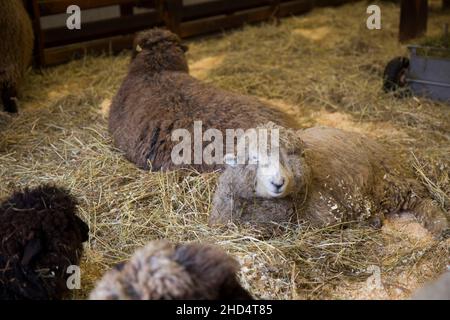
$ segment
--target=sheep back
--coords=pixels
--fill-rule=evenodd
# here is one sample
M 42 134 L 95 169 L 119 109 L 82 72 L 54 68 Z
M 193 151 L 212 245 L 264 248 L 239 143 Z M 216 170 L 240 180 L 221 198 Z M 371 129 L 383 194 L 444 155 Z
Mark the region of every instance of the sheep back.
M 24 74 L 31 62 L 34 42 L 33 30 L 31 21 L 25 9 L 21 0 L 15 1 L 1 1 L 0 4 L 0 53 L 0 88 L 3 104 L 8 99 L 15 96 Z M 9 111 L 16 111 L 14 110 L 6 110 Z
M 143 43 L 142 51 L 133 58 L 127 75 L 111 104 L 109 119 L 109 129 L 116 147 L 124 152 L 127 159 L 144 169 L 153 171 L 166 170 L 188 167 L 204 172 L 222 168 L 222 164 L 188 164 L 176 165 L 172 162 L 171 155 L 173 147 L 179 143 L 171 139 L 172 131 L 176 129 L 187 129 L 191 135 L 192 157 L 193 160 L 193 131 L 194 121 L 202 121 L 204 131 L 210 128 L 219 129 L 225 138 L 225 129 L 247 129 L 271 120 L 281 125 L 289 126 L 293 124 L 280 112 L 254 98 L 225 91 L 195 79 L 188 74 L 187 67 L 180 62 L 180 56 L 185 61 L 184 53 L 174 39 L 167 40 L 171 45 L 161 41 L 161 32 L 155 31 L 151 35 L 159 40 L 158 45 L 149 40 Z M 172 63 L 166 62 L 166 69 L 162 68 L 164 54 Z M 162 35 L 168 37 L 167 32 L 163 31 Z M 152 43 L 150 47 L 146 48 L 148 42 Z
M 227 168 L 220 178 L 213 201 L 213 207 L 209 220 L 211 224 L 223 223 L 230 220 L 241 221 L 250 221 L 256 224 L 278 222 L 290 222 L 294 220 L 306 220 L 317 226 L 353 221 L 367 222 L 377 227 L 381 226 L 384 214 L 397 212 L 401 210 L 422 211 L 414 209 L 424 208 L 430 214 L 422 220 L 430 220 L 429 225 L 436 227 L 429 231 L 440 231 L 446 228 L 447 220 L 441 211 L 432 206 L 427 206 L 429 197 L 424 187 L 414 178 L 414 174 L 406 165 L 401 155 L 392 153 L 375 141 L 363 135 L 332 128 L 315 127 L 296 132 L 302 143 L 298 151 L 289 153 L 289 157 L 294 165 L 285 162 L 292 170 L 296 184 L 294 192 L 285 198 L 267 199 L 251 196 L 253 189 L 249 190 L 246 186 L 253 186 L 255 174 L 251 174 L 249 167 L 242 168 Z M 282 150 L 293 146 L 285 146 L 285 142 L 293 139 L 281 139 Z M 285 136 L 285 130 L 281 128 L 280 137 Z M 245 176 L 248 182 L 243 181 Z
M 400 196 L 407 197 L 414 187 L 420 193 L 424 189 L 412 178 L 412 174 L 404 165 L 404 159 L 399 155 L 394 156 L 376 141 L 360 134 L 327 127 L 314 127 L 300 132 L 300 136 L 305 145 L 305 158 L 312 171 L 310 207 L 306 211 L 306 215 L 317 218 L 319 223 L 324 222 L 328 223 L 355 220 L 363 221 L 382 212 L 386 213 L 396 208 Z M 318 212 L 324 214 L 324 216 L 318 216 Z M 327 214 L 331 211 L 332 215 Z

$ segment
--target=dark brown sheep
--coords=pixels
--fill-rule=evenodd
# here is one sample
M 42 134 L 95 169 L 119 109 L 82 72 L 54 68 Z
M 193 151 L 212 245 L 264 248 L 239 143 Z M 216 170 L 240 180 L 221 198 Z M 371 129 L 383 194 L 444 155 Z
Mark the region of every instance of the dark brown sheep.
M 0 90 L 0 99 L 6 112 L 17 112 L 17 107 L 16 100 L 20 84 L 24 74 L 31 61 L 32 56 L 34 36 L 31 22 L 21 0 L 7 1 L 0 1 Z
M 90 300 L 173 300 L 177 299 L 196 300 L 244 300 L 252 299 L 251 295 L 241 286 L 236 276 L 239 266 L 237 262 L 217 247 L 199 244 L 189 244 L 175 245 L 163 240 L 151 242 L 144 247 L 136 251 L 128 262 L 119 265 L 105 274 L 90 295 Z
M 209 164 L 175 165 L 171 159 L 171 153 L 177 142 L 173 142 L 171 138 L 172 131 L 176 129 L 187 129 L 193 137 L 193 121 L 202 121 L 203 129 L 216 128 L 225 135 L 225 129 L 250 128 L 270 120 L 289 127 L 294 125 L 280 112 L 254 98 L 229 92 L 199 81 L 188 74 L 188 65 L 184 54 L 186 49 L 175 34 L 161 29 L 153 29 L 139 34 L 135 41 L 135 50 L 129 71 L 112 103 L 109 118 L 109 129 L 116 147 L 125 152 L 125 156 L 139 167 L 155 171 L 176 169 L 182 167 L 192 167 L 201 172 L 210 171 L 223 167 L 221 161 L 217 164 Z
M 17 192 L 0 204 L 0 300 L 43 299 L 60 299 L 68 290 L 66 283 L 68 276 L 67 270 L 68 266 L 78 264 L 82 253 L 82 243 L 88 239 L 88 227 L 81 219 L 76 216 L 76 201 L 66 190 L 48 185 L 44 185 L 31 190 L 26 189 L 22 192 Z

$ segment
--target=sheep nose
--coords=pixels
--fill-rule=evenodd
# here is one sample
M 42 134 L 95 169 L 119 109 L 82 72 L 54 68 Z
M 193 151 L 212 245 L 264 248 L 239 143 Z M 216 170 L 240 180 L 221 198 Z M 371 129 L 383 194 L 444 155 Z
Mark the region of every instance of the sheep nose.
M 275 181 L 271 181 L 271 183 L 277 190 L 281 188 L 281 186 L 282 188 L 285 182 L 285 179 L 283 178 L 280 179 Z

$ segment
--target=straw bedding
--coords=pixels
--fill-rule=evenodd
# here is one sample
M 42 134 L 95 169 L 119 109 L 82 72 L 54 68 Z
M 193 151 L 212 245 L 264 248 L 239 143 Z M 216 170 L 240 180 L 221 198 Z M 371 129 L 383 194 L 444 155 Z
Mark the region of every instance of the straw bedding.
M 381 298 L 397 299 L 408 297 L 416 288 L 445 269 L 449 262 L 449 240 L 435 240 L 408 215 L 390 218 L 381 231 L 363 228 L 335 226 L 317 230 L 306 225 L 280 225 L 282 231 L 268 238 L 247 226 L 220 229 L 207 227 L 207 220 L 217 177 L 216 173 L 200 174 L 192 172 L 151 173 L 139 170 L 113 148 L 107 129 L 108 106 L 127 70 L 129 51 L 117 56 L 86 57 L 54 68 L 29 72 L 20 103 L 20 116 L 2 117 L 0 123 L 0 197 L 4 198 L 16 188 L 54 182 L 71 190 L 79 199 L 82 218 L 90 225 L 90 236 L 82 263 L 82 289 L 73 291 L 72 299 L 85 298 L 102 274 L 112 265 L 128 258 L 135 249 L 154 239 L 165 238 L 175 241 L 203 241 L 220 245 L 239 260 L 243 266 L 240 276 L 245 287 L 258 297 L 280 299 Z M 190 41 L 189 61 L 193 75 L 227 89 L 268 100 L 297 119 L 303 126 L 326 125 L 365 133 L 386 144 L 391 152 L 406 154 L 419 179 L 426 185 L 434 199 L 448 212 L 450 207 L 450 105 L 417 98 L 399 99 L 381 92 L 381 79 L 384 66 L 393 57 L 406 54 L 406 48 L 397 43 L 399 7 L 382 1 L 382 30 L 366 30 L 365 25 L 365 1 L 336 8 L 322 8 L 305 15 L 283 19 L 280 25 L 267 23 Z M 437 34 L 449 15 L 434 8 L 430 13 L 429 34 Z

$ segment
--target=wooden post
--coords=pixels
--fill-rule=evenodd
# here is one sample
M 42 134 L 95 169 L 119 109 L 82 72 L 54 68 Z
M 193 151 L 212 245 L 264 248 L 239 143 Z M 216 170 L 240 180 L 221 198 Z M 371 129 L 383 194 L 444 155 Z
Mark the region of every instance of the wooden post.
M 133 5 L 126 4 L 122 4 L 121 6 L 120 4 L 120 15 L 123 16 L 129 16 L 133 15 Z
M 422 35 L 426 32 L 427 27 L 428 5 L 428 0 L 401 0 L 400 26 L 399 39 L 402 42 L 415 38 Z
M 40 20 L 40 10 L 38 0 L 33 0 L 30 5 L 27 7 L 32 23 L 34 34 L 34 49 L 35 65 L 39 67 L 44 66 L 45 64 L 44 41 L 44 35 L 42 31 Z
M 442 8 L 445 10 L 446 9 L 450 9 L 450 0 L 443 0 L 442 4 Z
M 162 19 L 165 23 L 168 29 L 177 34 L 181 36 L 181 24 L 182 18 L 183 0 L 156 0 L 156 7 Z
M 280 24 L 280 10 L 281 0 L 272 0 L 271 6 L 272 12 L 271 20 L 272 18 L 275 22 L 277 26 L 278 25 Z

